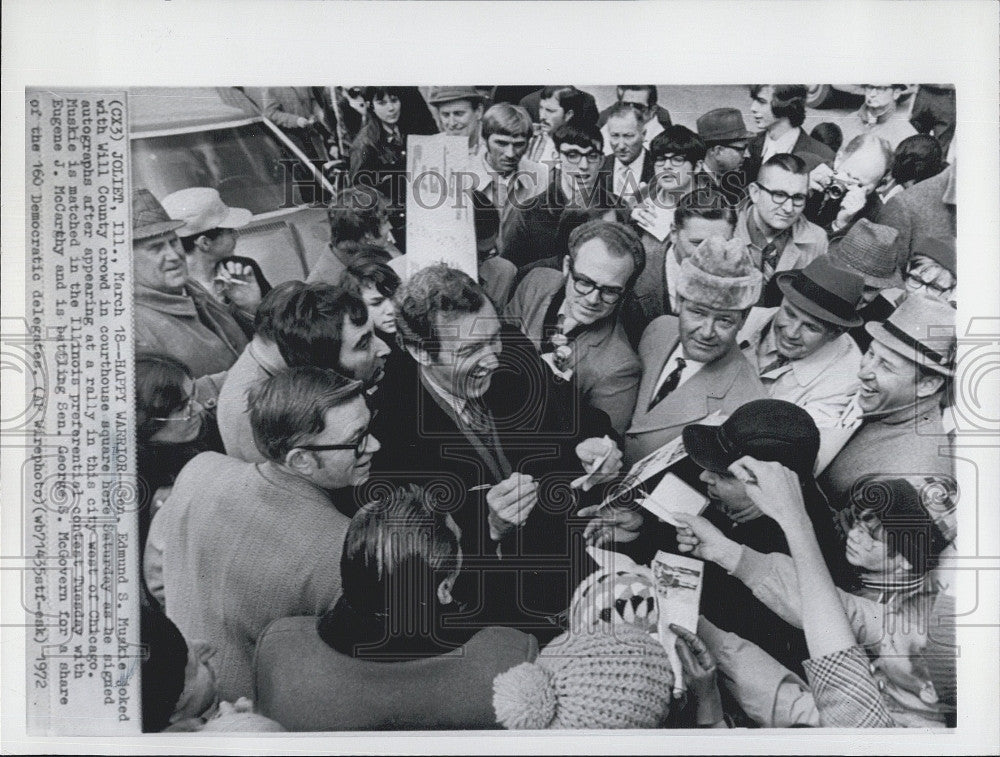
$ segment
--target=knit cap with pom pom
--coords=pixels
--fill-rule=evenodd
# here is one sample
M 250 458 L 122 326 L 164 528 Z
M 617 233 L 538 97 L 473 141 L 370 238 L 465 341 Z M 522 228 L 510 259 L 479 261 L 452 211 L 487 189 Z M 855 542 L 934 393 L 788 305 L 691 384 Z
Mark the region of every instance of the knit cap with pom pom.
M 553 640 L 540 654 L 535 663 L 524 663 L 496 677 L 494 684 L 494 706 L 499 724 L 509 729 L 573 728 L 654 728 L 662 725 L 668 713 L 673 685 L 673 677 L 667 653 L 657 639 L 638 629 L 627 625 L 613 627 L 604 625 L 590 633 L 564 634 Z

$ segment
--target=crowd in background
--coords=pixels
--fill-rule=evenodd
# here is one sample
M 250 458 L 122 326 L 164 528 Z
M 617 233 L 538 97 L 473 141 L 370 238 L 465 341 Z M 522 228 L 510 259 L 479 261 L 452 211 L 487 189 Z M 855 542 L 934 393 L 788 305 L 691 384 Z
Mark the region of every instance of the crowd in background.
M 607 109 L 578 87 L 308 87 L 263 89 L 259 107 L 320 170 L 340 177 L 327 208 L 331 244 L 302 281 L 267 281 L 256 260 L 235 254 L 251 212 L 227 206 L 214 187 L 190 187 L 160 198 L 138 186 L 133 197 L 137 414 L 143 555 L 143 707 L 146 730 L 340 730 L 363 729 L 955 726 L 954 588 L 946 564 L 956 536 L 952 394 L 957 273 L 953 87 L 921 84 L 905 109 L 906 84 L 864 84 L 864 104 L 846 119 L 805 131 L 805 85 L 749 86 L 751 132 L 737 102 L 699 115 L 695 130 L 674 123 L 655 85 L 622 85 Z M 438 263 L 415 271 L 406 257 L 406 137 L 437 132 L 468 138 L 477 276 Z M 705 561 L 698 627 L 670 626 L 669 650 L 636 621 L 635 577 L 581 628 L 573 592 L 599 568 L 584 549 L 587 544 L 647 565 L 659 550 Z M 674 472 L 709 502 L 700 514 L 677 512 L 668 522 L 641 505 L 660 479 L 628 492 L 622 478 L 637 461 L 680 439 L 688 456 Z

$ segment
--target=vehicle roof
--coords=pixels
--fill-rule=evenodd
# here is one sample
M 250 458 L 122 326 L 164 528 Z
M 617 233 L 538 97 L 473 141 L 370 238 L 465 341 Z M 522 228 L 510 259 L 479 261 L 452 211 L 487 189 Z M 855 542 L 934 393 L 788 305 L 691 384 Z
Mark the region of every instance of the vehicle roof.
M 249 99 L 234 87 L 137 87 L 127 89 L 130 130 L 133 137 L 149 132 L 206 126 L 260 117 L 260 113 Z

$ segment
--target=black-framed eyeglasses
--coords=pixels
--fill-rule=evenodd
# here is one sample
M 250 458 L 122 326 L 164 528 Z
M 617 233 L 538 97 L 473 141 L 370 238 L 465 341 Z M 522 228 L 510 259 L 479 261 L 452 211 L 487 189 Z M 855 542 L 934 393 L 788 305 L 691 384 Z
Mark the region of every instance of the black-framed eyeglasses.
M 672 167 L 682 167 L 688 160 L 685 156 L 676 154 L 674 155 L 665 155 L 657 156 L 654 160 L 654 166 L 663 166 L 669 163 Z
M 597 290 L 601 301 L 609 305 L 617 303 L 625 291 L 619 287 L 601 286 L 587 277 L 578 274 L 575 270 L 572 260 L 570 262 L 570 274 L 573 280 L 574 290 L 579 294 L 585 296 Z
M 779 206 L 784 204 L 790 200 L 793 207 L 804 207 L 807 200 L 807 194 L 801 193 L 792 195 L 780 190 L 772 190 L 759 182 L 754 182 L 759 188 L 769 194 L 774 202 Z
M 571 164 L 578 164 L 586 157 L 588 164 L 598 163 L 603 160 L 603 154 L 596 151 L 584 152 L 572 150 L 565 151 L 560 149 L 560 154 Z
M 921 278 L 916 273 L 907 273 L 905 283 L 908 290 L 914 292 L 923 288 L 941 295 L 947 294 L 951 291 L 951 287 L 942 287 L 934 281 L 927 281 Z
M 297 445 L 298 449 L 318 452 L 323 451 L 346 450 L 354 450 L 355 459 L 359 459 L 364 455 L 368 448 L 373 423 L 378 414 L 378 410 L 374 410 L 371 414 L 368 424 L 357 442 L 353 444 L 302 445 Z
M 181 412 L 183 415 L 173 415 L 165 417 L 150 417 L 148 420 L 162 422 L 184 422 L 189 421 L 198 414 L 201 410 L 195 410 L 195 398 L 192 394 L 185 401 L 180 410 L 174 412 Z

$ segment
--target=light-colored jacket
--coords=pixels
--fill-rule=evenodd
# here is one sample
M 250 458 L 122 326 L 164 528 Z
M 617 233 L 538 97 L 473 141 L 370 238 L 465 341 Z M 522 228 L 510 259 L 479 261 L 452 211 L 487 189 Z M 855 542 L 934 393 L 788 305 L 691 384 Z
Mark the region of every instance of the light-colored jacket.
M 860 385 L 858 374 L 861 358 L 860 350 L 849 334 L 843 333 L 837 338 L 823 345 L 815 352 L 799 360 L 795 360 L 760 377 L 771 398 L 788 401 L 804 408 L 817 424 L 821 436 L 820 461 L 828 457 L 824 450 L 824 441 L 828 447 L 838 442 L 840 436 L 832 430 L 838 427 L 845 409 Z M 745 357 L 759 374 L 761 367 L 758 357 L 758 347 L 767 337 L 778 308 L 753 308 L 737 337 L 738 343 Z M 771 359 L 778 358 L 775 350 Z
M 323 490 L 272 463 L 250 464 L 210 451 L 195 457 L 180 473 L 169 496 L 152 521 L 144 561 L 144 571 L 151 593 L 162 595 L 165 611 L 187 640 L 205 640 L 217 648 L 218 689 L 221 699 L 231 701 L 252 695 L 252 658 L 257 638 L 270 622 L 289 615 L 321 615 L 341 592 L 340 559 L 349 519 Z
M 753 368 L 735 345 L 726 355 L 704 366 L 652 409 L 648 409 L 664 366 L 679 341 L 679 319 L 673 316 L 661 316 L 649 324 L 640 341 L 638 352 L 643 369 L 634 415 L 626 434 L 624 455 L 627 464 L 631 464 L 680 435 L 686 425 L 698 422 L 716 411 L 729 414 L 750 400 L 767 398 L 767 394 Z

